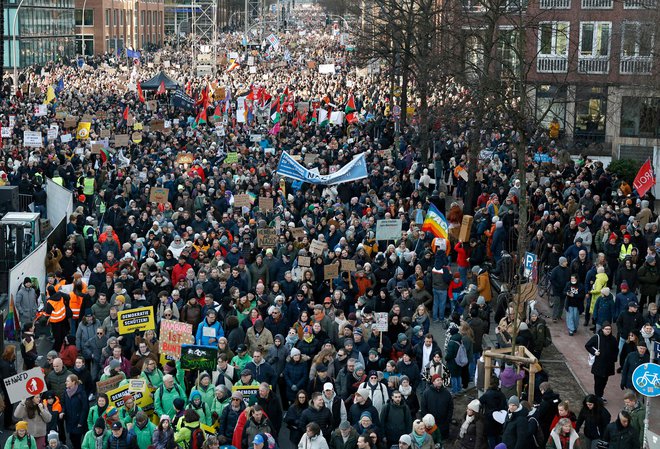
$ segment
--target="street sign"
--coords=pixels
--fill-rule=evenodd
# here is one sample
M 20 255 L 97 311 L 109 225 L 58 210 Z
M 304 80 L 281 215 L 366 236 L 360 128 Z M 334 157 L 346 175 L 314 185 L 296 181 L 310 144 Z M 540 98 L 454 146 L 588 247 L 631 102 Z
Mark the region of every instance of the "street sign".
M 536 254 L 528 252 L 526 252 L 524 260 L 524 277 L 529 279 L 533 275 L 536 264 L 537 258 Z
M 656 397 L 660 396 L 660 365 L 653 363 L 646 363 L 637 367 L 632 374 L 632 380 L 634 388 L 641 394 L 648 397 Z
M 10 377 L 3 380 L 11 403 L 13 404 L 21 401 L 26 398 L 40 394 L 47 389 L 46 386 L 43 371 L 39 368 L 34 368 Z

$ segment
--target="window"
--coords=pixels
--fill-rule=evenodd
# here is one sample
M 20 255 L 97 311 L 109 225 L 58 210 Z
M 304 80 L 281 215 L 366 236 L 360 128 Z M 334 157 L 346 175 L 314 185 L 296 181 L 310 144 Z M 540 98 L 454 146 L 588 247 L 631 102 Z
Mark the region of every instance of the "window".
M 566 105 L 567 101 L 566 96 L 566 86 L 541 85 L 537 88 L 536 95 L 536 117 L 542 128 L 547 129 L 554 118 L 557 118 L 560 123 L 560 128 L 563 130 L 566 126 Z
M 117 26 L 118 22 L 118 10 L 114 9 L 113 12 L 113 25 L 116 26 Z
M 543 22 L 540 24 L 539 39 L 539 55 L 558 56 L 568 56 L 568 43 L 570 28 L 570 22 Z
M 143 26 L 145 25 L 145 11 L 141 11 L 140 14 L 140 25 Z
M 623 97 L 621 107 L 621 126 L 620 131 L 621 137 L 631 137 L 654 138 L 660 137 L 660 98 Z
M 105 26 L 110 26 L 110 9 L 105 9 Z
M 125 15 L 125 11 L 123 10 L 121 10 L 120 19 L 120 26 L 123 26 L 124 24 Z
M 627 57 L 651 56 L 654 43 L 654 25 L 651 23 L 629 22 L 624 22 L 622 29 L 622 56 Z
M 582 22 L 580 32 L 580 56 L 587 57 L 591 57 L 608 56 L 610 47 L 611 26 L 611 22 Z
M 602 134 L 604 136 L 606 123 L 605 119 L 607 115 L 607 92 L 606 88 L 600 87 L 577 87 L 576 92 L 575 133 L 583 135 L 589 135 L 593 136 Z
M 85 35 L 83 36 L 76 36 L 76 50 L 77 54 L 83 54 L 89 56 L 94 56 L 94 35 Z
M 84 25 L 82 22 L 82 9 L 75 9 L 75 26 L 94 26 L 94 11 L 91 9 L 85 9 L 85 16 Z
M 502 76 L 516 76 L 518 72 L 519 61 L 518 60 L 518 32 L 511 28 L 499 29 L 498 44 L 498 57 Z

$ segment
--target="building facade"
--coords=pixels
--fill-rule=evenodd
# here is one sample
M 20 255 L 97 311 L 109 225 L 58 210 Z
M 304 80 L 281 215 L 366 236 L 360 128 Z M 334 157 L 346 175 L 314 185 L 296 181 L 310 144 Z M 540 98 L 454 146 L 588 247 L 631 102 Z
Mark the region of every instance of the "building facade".
M 566 137 L 589 148 L 605 148 L 615 158 L 623 157 L 644 160 L 660 150 L 660 82 L 658 77 L 660 40 L 658 0 L 543 0 L 520 3 L 515 0 L 506 0 L 497 3 L 505 10 L 496 14 L 495 29 L 489 28 L 488 23 L 493 16 L 489 6 L 473 0 L 461 0 L 459 8 L 468 25 L 462 25 L 464 67 L 475 67 L 483 57 L 483 33 L 492 33 L 496 42 L 493 56 L 501 68 L 522 65 L 530 110 L 544 127 L 556 117 Z M 522 56 L 515 48 L 523 48 Z M 521 38 L 525 41 L 518 45 Z
M 3 66 L 8 69 L 15 67 L 24 67 L 35 64 L 41 65 L 64 58 L 69 59 L 75 56 L 75 29 L 74 22 L 75 0 L 4 0 Z M 14 47 L 14 36 L 16 37 Z
M 76 53 L 89 55 L 100 54 L 108 52 L 115 53 L 126 48 L 139 49 L 152 45 L 161 46 L 165 38 L 164 23 L 164 0 L 75 0 L 76 48 Z

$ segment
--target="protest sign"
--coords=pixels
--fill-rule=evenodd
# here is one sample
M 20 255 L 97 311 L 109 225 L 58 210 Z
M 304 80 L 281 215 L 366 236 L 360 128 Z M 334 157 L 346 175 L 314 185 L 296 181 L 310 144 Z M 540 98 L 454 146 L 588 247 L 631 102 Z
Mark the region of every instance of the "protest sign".
M 142 379 L 131 379 L 128 384 L 123 385 L 107 392 L 109 406 L 120 408 L 124 405 L 124 396 L 129 393 L 133 398 L 136 405 L 149 414 L 149 412 L 153 413 L 153 399 L 152 394 L 148 391 L 146 382 Z
M 4 384 L 11 404 L 19 402 L 26 398 L 40 394 L 47 390 L 43 372 L 41 368 L 37 367 L 13 376 L 3 379 Z
M 164 124 L 164 120 L 157 120 L 155 119 L 150 121 L 150 129 L 155 132 L 160 132 L 164 131 L 165 127 Z
M 66 128 L 71 128 L 76 127 L 78 122 L 78 119 L 79 118 L 70 116 L 71 117 L 67 117 L 64 121 L 63 127 Z
M 376 240 L 396 240 L 400 239 L 401 235 L 402 225 L 402 219 L 379 219 L 376 224 Z
M 0 137 L 3 138 L 11 138 L 12 133 L 12 129 L 8 127 L 2 127 L 0 133 Z
M 349 259 L 341 259 L 341 271 L 352 272 L 358 271 L 357 270 L 356 264 L 355 260 Z
M 312 241 L 310 245 L 310 253 L 316 255 L 323 255 L 323 253 L 326 248 L 327 244 L 314 239 Z
M 211 373 L 216 368 L 217 362 L 217 348 L 213 347 L 197 345 L 186 345 L 181 346 L 181 368 L 185 370 L 206 370 Z
M 324 265 L 324 280 L 331 280 L 337 278 L 339 274 L 339 264 L 335 263 L 327 265 Z
M 311 257 L 305 256 L 298 256 L 298 265 L 302 267 L 310 267 L 311 265 Z
M 257 396 L 259 392 L 259 386 L 238 386 L 234 385 L 232 388 L 232 392 L 238 391 L 242 393 L 244 403 L 248 406 L 255 403 Z M 270 388 L 272 389 L 272 385 Z
M 146 110 L 152 112 L 157 110 L 157 101 L 155 100 L 150 100 L 146 102 Z
M 269 197 L 259 197 L 258 203 L 260 210 L 265 211 L 272 211 L 273 209 L 273 198 Z
M 24 131 L 23 141 L 23 145 L 27 147 L 33 147 L 38 148 L 43 145 L 42 136 L 41 132 L 35 131 Z
M 151 306 L 137 308 L 121 311 L 117 313 L 119 329 L 120 335 L 131 333 L 137 330 L 143 331 L 146 330 L 151 330 L 155 329 L 154 310 Z
M 250 197 L 246 194 L 237 194 L 235 195 L 234 196 L 234 207 L 249 207 L 251 206 Z
M 374 312 L 374 322 L 371 328 L 384 332 L 388 332 L 388 312 Z
M 226 157 L 223 163 L 228 164 L 237 163 L 238 161 L 238 153 L 236 152 L 229 152 Z
M 115 147 L 125 147 L 129 145 L 129 138 L 128 134 L 116 134 L 115 137 L 114 141 L 115 143 Z
M 301 240 L 304 238 L 305 234 L 304 228 L 300 227 L 296 227 L 298 228 L 289 228 L 290 231 L 294 239 Z
M 58 136 L 58 131 L 60 131 L 56 128 L 52 128 L 52 127 L 48 129 L 47 134 L 47 138 L 49 142 L 51 142 L 55 140 Z
M 150 196 L 149 201 L 154 202 L 160 204 L 164 204 L 168 202 L 169 193 L 169 189 L 157 187 L 150 188 Z
M 138 132 L 134 132 L 131 136 L 131 140 L 135 143 L 140 143 L 142 140 L 142 133 Z
M 194 157 L 191 153 L 179 153 L 176 158 L 176 163 L 179 164 L 189 164 L 189 165 L 193 163 L 195 158 Z
M 103 129 L 101 130 L 100 131 L 100 137 L 101 139 L 110 138 L 111 134 L 109 129 Z
M 271 228 L 262 228 L 257 230 L 257 243 L 259 247 L 264 248 L 275 248 L 277 241 L 277 234 L 275 229 Z
M 181 344 L 194 344 L 195 340 L 192 334 L 193 332 L 193 327 L 191 324 L 170 320 L 163 319 L 161 322 L 159 345 L 159 351 L 163 354 L 172 356 L 174 360 L 178 360 L 181 355 Z
M 118 374 L 107 379 L 103 381 L 96 382 L 97 390 L 98 394 L 106 393 L 118 387 L 120 382 L 126 377 L 122 374 Z
M 69 133 L 65 134 L 63 134 L 60 138 L 61 142 L 63 143 L 67 143 L 73 140 L 73 136 Z
M 91 153 L 94 154 L 100 154 L 103 148 L 103 144 L 97 143 L 92 143 L 91 148 Z

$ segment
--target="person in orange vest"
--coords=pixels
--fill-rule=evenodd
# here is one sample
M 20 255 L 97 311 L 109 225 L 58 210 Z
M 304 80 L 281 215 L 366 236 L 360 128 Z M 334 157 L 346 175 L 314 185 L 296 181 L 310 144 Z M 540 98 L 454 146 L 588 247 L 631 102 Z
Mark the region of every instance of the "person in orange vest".
M 84 310 L 83 304 L 86 296 L 87 286 L 81 279 L 74 279 L 73 288 L 69 295 L 69 307 L 71 311 L 70 326 L 70 335 L 75 335 L 80 318 L 81 310 Z
M 58 419 L 56 419 L 63 410 L 62 406 L 59 399 L 53 391 L 49 390 L 42 393 L 41 395 L 44 407 L 48 409 L 48 410 L 54 418 L 47 424 L 47 432 L 53 431 L 57 432 L 58 426 Z
M 67 304 L 69 301 L 69 295 L 62 293 L 56 291 L 54 286 L 49 286 L 48 289 L 49 296 L 44 309 L 44 316 L 48 316 L 48 322 L 51 328 L 54 340 L 54 348 L 61 348 L 65 337 L 68 333 L 69 329 L 69 321 L 66 319 L 71 316 L 71 312 Z

